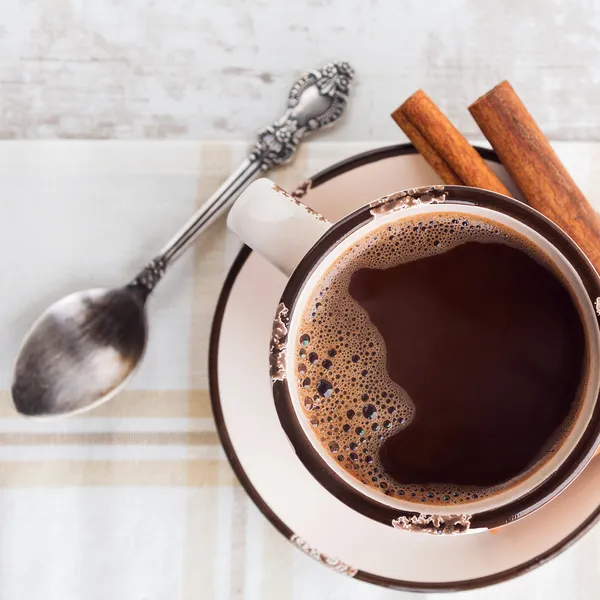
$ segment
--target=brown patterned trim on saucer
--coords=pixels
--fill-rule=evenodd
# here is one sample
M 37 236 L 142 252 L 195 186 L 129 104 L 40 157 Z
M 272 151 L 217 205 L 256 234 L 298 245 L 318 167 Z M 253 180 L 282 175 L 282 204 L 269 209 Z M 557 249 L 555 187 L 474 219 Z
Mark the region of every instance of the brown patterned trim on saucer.
M 222 323 L 231 292 L 238 277 L 252 251 L 245 245 L 240 251 L 229 272 L 223 286 L 214 315 L 209 346 L 209 384 L 212 409 L 218 434 L 225 453 L 232 468 L 245 491 L 267 520 L 285 537 L 292 542 L 296 535 L 270 507 L 254 486 L 242 466 L 229 435 L 221 406 L 218 373 L 219 347 Z M 392 578 L 360 570 L 354 575 L 355 579 L 395 590 L 433 593 L 463 591 L 480 588 L 504 582 L 527 573 L 551 560 L 571 546 L 592 528 L 600 519 L 600 504 L 583 522 L 561 541 L 535 557 L 516 566 L 494 574 L 472 579 L 430 583 Z M 410 144 L 400 144 L 369 151 L 342 161 L 322 171 L 312 179 L 312 187 L 316 187 L 351 170 L 370 163 L 398 156 L 417 154 L 416 149 Z M 499 162 L 494 152 L 485 148 L 475 148 L 485 160 Z
M 323 554 L 298 535 L 295 534 L 290 537 L 290 542 L 309 556 L 314 559 L 335 571 L 349 577 L 353 577 L 358 573 L 358 569 L 350 566 L 338 559 L 329 557 Z

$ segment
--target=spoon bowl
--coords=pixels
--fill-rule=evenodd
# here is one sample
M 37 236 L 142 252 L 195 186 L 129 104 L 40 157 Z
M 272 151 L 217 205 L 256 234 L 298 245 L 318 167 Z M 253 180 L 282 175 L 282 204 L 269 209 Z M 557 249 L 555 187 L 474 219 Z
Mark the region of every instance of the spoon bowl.
M 41 315 L 24 340 L 15 365 L 12 394 L 15 406 L 21 414 L 33 417 L 52 415 L 72 414 L 96 405 L 112 397 L 134 372 L 143 355 L 147 336 L 147 324 L 145 308 L 146 295 L 142 287 L 128 286 L 114 289 L 93 289 L 74 293 L 56 302 Z

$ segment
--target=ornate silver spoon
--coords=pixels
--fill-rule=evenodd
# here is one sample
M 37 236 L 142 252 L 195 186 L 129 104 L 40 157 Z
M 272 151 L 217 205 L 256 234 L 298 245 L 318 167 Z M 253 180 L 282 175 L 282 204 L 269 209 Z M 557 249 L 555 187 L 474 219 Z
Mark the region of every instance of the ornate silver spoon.
M 347 62 L 334 62 L 303 75 L 294 85 L 289 93 L 286 112 L 273 125 L 261 131 L 249 156 L 154 259 L 126 286 L 114 289 L 93 289 L 69 295 L 48 308 L 33 326 L 23 343 L 14 367 L 12 393 L 14 404 L 20 413 L 30 416 L 55 416 L 81 412 L 109 399 L 121 388 L 139 363 L 145 349 L 147 336 L 146 300 L 168 268 L 207 226 L 232 203 L 240 192 L 257 176 L 292 159 L 298 146 L 306 134 L 332 124 L 341 116 L 345 108 L 353 71 Z

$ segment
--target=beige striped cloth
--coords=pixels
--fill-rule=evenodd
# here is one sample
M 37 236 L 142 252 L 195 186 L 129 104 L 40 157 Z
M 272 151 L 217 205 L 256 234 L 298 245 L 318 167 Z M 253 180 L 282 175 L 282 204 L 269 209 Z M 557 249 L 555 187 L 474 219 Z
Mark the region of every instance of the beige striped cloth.
M 346 578 L 326 569 L 296 549 L 267 522 L 241 489 L 220 447 L 211 414 L 207 377 L 208 339 L 212 315 L 224 277 L 240 246 L 227 232 L 221 219 L 170 272 L 150 303 L 151 338 L 144 364 L 126 390 L 111 402 L 77 418 L 47 422 L 27 421 L 14 414 L 8 392 L 11 365 L 22 336 L 43 308 L 71 290 L 124 283 L 142 267 L 244 157 L 247 144 L 187 142 L 9 142 L 0 142 L 0 232 L 2 291 L 0 299 L 0 367 L 4 390 L 0 392 L 0 600 L 226 600 L 382 599 L 398 597 L 398 593 Z M 586 599 L 596 597 L 600 584 L 600 533 L 598 528 L 554 561 L 515 581 L 458 596 L 487 599 Z M 296 162 L 271 176 L 289 190 L 306 177 L 340 159 L 379 145 L 355 143 L 310 143 L 302 147 Z M 585 191 L 600 188 L 600 144 L 557 144 L 561 155 Z

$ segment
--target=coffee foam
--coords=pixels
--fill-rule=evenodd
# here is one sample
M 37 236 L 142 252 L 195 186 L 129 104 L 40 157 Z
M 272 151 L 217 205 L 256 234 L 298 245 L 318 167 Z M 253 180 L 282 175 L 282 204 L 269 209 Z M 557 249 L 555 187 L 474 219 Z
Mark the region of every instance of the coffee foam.
M 344 253 L 319 281 L 305 308 L 294 344 L 288 347 L 294 354 L 293 364 L 298 399 L 315 435 L 325 450 L 354 478 L 381 493 L 409 502 L 433 505 L 467 504 L 496 494 L 518 483 L 540 467 L 558 448 L 573 424 L 575 414 L 571 415 L 563 429 L 530 469 L 512 480 L 496 487 L 464 487 L 442 482 L 426 485 L 401 485 L 383 471 L 378 452 L 386 439 L 410 425 L 416 409 L 408 394 L 387 375 L 385 342 L 366 313 L 349 294 L 351 276 L 360 268 L 387 269 L 405 263 L 443 253 L 467 242 L 502 243 L 521 250 L 556 273 L 556 269 L 533 243 L 521 236 L 482 218 L 442 212 L 414 218 L 406 217 L 368 233 Z

